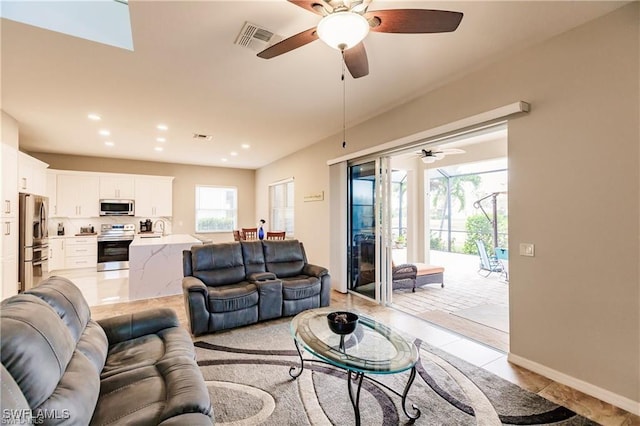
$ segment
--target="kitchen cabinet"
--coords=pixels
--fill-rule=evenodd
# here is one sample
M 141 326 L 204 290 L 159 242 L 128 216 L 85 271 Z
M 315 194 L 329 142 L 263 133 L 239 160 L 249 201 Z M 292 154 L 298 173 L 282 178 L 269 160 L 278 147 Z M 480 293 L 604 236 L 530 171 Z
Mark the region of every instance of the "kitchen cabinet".
M 1 155 L 2 183 L 2 205 L 0 217 L 17 217 L 18 211 L 18 173 L 17 169 L 18 153 L 17 149 L 6 143 L 2 143 L 0 155 Z
M 99 189 L 100 199 L 134 199 L 134 179 L 132 176 L 120 175 L 102 175 L 99 179 Z
M 57 217 L 81 218 L 99 217 L 99 179 L 97 175 L 87 175 L 79 173 L 77 174 L 58 174 L 56 183 L 57 205 Z
M 16 120 L 5 112 L 1 110 L 1 123 L 0 164 L 1 176 L 0 189 L 1 193 L 0 218 L 0 266 L 1 270 L 0 299 L 4 299 L 18 293 L 18 288 L 18 166 L 18 124 Z
M 94 237 L 70 237 L 64 239 L 64 254 L 65 258 L 64 267 L 66 269 L 70 269 L 90 267 L 97 267 L 97 237 L 93 236 Z
M 49 217 L 58 217 L 57 200 L 57 175 L 54 171 L 47 170 L 46 179 L 46 196 L 48 197 L 49 207 Z
M 47 188 L 46 179 L 46 171 L 48 166 L 49 165 L 22 152 L 18 152 L 18 191 L 21 192 L 45 196 Z
M 0 247 L 0 262 L 2 265 L 2 284 L 0 298 L 4 299 L 18 293 L 18 239 L 17 218 L 3 218 L 1 224 L 1 229 L 0 234 L 2 237 Z
M 172 189 L 173 177 L 135 177 L 135 215 L 138 217 L 172 217 Z
M 49 238 L 49 259 L 48 263 L 49 267 L 49 271 L 53 271 L 63 269 L 65 268 L 65 238 Z

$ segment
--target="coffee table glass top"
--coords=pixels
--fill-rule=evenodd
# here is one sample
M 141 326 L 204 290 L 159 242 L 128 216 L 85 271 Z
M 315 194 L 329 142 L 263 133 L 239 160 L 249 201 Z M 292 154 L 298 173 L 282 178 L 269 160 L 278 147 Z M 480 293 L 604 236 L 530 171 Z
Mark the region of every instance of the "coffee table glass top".
M 360 313 L 354 311 L 359 317 L 358 325 L 352 334 L 344 336 L 344 351 L 340 349 L 340 336 L 330 330 L 326 315 L 337 310 L 330 308 L 322 308 L 304 311 L 295 316 L 290 325 L 293 338 L 308 351 L 319 358 L 339 367 L 346 369 L 365 373 L 386 374 L 397 373 L 412 368 L 420 357 L 415 345 L 390 327 Z

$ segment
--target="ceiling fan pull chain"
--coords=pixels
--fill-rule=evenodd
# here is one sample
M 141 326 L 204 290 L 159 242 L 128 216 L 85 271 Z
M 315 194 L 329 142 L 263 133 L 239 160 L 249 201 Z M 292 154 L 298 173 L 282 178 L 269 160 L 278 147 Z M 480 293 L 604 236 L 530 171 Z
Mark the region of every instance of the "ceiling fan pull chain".
M 346 88 L 345 69 L 345 65 L 344 50 L 341 50 L 342 64 L 342 76 L 341 74 L 343 97 L 343 136 L 342 149 L 346 148 Z

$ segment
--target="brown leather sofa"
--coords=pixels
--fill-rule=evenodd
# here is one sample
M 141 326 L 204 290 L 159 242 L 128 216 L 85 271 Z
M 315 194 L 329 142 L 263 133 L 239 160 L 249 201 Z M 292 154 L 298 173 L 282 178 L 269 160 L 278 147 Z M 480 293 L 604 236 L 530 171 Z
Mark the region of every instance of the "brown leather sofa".
M 1 406 L 4 424 L 22 424 L 110 425 L 119 424 L 158 425 L 212 425 L 212 410 L 209 395 L 202 375 L 194 359 L 194 347 L 188 332 L 181 327 L 174 312 L 169 309 L 157 309 L 95 321 L 91 320 L 89 307 L 78 288 L 69 279 L 52 277 L 33 289 L 5 300 L 0 304 Z

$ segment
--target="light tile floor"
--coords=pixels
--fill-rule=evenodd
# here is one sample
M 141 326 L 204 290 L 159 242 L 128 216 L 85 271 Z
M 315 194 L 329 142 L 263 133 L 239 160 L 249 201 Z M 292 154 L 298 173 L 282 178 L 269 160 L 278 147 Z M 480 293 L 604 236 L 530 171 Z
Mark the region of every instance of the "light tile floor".
M 504 352 L 493 349 L 457 334 L 445 330 L 399 310 L 378 305 L 361 297 L 332 292 L 332 306 L 344 309 L 354 308 L 389 324 L 395 328 L 418 338 L 431 345 L 449 352 L 471 363 L 487 370 L 528 390 L 567 407 L 584 416 L 605 426 L 640 425 L 640 417 L 634 415 L 532 372 L 509 363 Z M 115 273 L 99 273 L 94 270 L 84 269 L 69 271 L 55 271 L 54 275 L 64 276 L 75 282 L 90 302 L 93 318 L 98 319 L 120 314 L 133 312 L 156 307 L 168 307 L 175 310 L 182 325 L 188 330 L 188 323 L 182 295 L 128 302 L 122 302 L 128 295 L 128 278 L 126 270 Z

